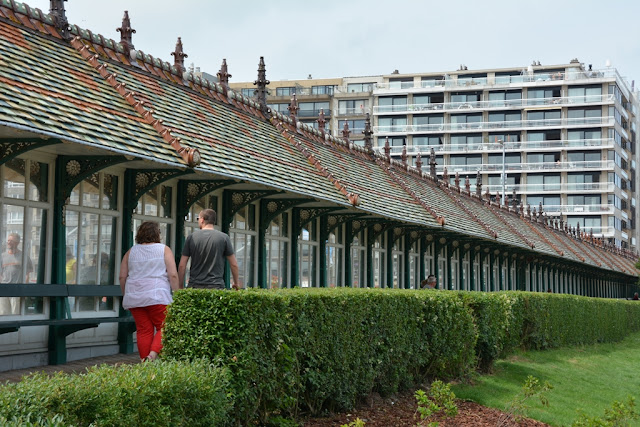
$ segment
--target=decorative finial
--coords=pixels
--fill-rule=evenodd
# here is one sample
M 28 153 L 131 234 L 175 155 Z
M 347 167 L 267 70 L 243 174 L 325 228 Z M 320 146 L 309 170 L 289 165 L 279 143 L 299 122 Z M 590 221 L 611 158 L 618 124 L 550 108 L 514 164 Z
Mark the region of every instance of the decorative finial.
M 543 209 L 542 202 L 539 202 L 539 210 L 538 208 L 539 215 L 542 215 L 543 211 Z
M 429 163 L 430 167 L 430 175 L 433 179 L 437 181 L 438 179 L 436 171 L 436 159 L 435 152 L 433 148 L 431 148 L 430 155 L 430 159 Z
M 386 137 L 385 138 L 385 145 L 384 147 L 385 155 L 387 162 L 390 162 L 391 158 L 390 157 L 391 148 L 389 142 L 388 136 Z
M 480 172 L 480 170 L 477 171 L 476 180 L 476 195 L 480 200 L 482 197 L 482 178 Z
M 132 34 L 137 32 L 136 30 L 131 28 L 131 24 L 129 16 L 127 11 L 125 11 L 121 27 L 116 29 L 117 31 L 121 33 L 121 43 L 128 56 L 130 51 L 134 49 L 134 46 L 132 42 Z
M 418 151 L 416 161 L 416 167 L 418 171 L 418 172 L 422 173 L 422 166 L 423 162 L 422 161 L 421 153 L 422 152 Z
M 323 108 L 321 108 L 319 116 L 320 117 L 316 120 L 318 124 L 318 127 L 319 131 L 324 133 L 325 131 L 325 127 L 326 121 Z
M 186 70 L 184 66 L 184 58 L 189 56 L 183 52 L 183 46 L 181 40 L 179 36 L 176 44 L 175 51 L 170 54 L 174 56 L 174 65 L 182 75 Z
M 407 155 L 406 144 L 404 144 L 403 147 L 401 157 L 402 163 L 405 168 L 407 167 Z
M 511 200 L 512 206 L 515 208 L 517 208 L 518 204 L 519 204 L 517 198 L 516 190 L 517 189 L 513 188 Z
M 254 83 L 257 87 L 255 92 L 257 100 L 261 107 L 263 111 L 267 111 L 267 105 L 266 101 L 267 91 L 266 86 L 271 83 L 266 78 L 266 70 L 264 61 L 264 57 L 260 57 L 258 72 L 258 79 Z
M 468 174 L 465 178 L 465 189 L 468 194 L 470 194 L 470 180 Z
M 344 120 L 343 130 L 341 131 L 343 139 L 345 142 L 345 143 L 349 144 L 349 137 L 350 131 L 348 123 L 348 121 Z
M 460 189 L 460 181 L 459 172 L 456 171 L 454 181 L 455 186 L 459 191 Z
M 290 118 L 295 122 L 297 119 L 297 113 L 299 109 L 295 92 L 294 91 L 289 107 L 286 108 L 288 109 Z
M 67 39 L 70 38 L 70 34 L 68 21 L 65 13 L 64 2 L 67 0 L 50 0 L 50 14 L 53 18 L 55 27 L 59 32 L 63 39 Z
M 229 78 L 233 76 L 232 75 L 228 73 L 228 69 L 226 59 L 223 59 L 220 70 L 217 74 L 218 79 L 220 84 L 226 89 L 228 88 L 229 80 Z
M 373 132 L 371 128 L 371 123 L 370 114 L 366 112 L 365 125 L 363 132 L 362 132 L 364 136 L 364 145 L 367 150 L 367 151 L 371 152 L 373 149 L 372 138 Z

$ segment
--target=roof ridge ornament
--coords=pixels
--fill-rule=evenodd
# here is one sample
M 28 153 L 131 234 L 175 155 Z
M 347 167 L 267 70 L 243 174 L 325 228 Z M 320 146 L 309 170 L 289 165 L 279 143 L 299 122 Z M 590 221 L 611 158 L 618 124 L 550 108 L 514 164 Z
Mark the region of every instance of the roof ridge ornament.
M 366 150 L 367 150 L 370 154 L 373 150 L 372 138 L 373 132 L 371 128 L 371 122 L 370 115 L 367 111 L 366 115 L 364 131 L 363 129 L 362 133 L 364 136 L 364 145 Z
M 130 55 L 130 51 L 134 49 L 134 46 L 132 42 L 132 34 L 137 32 L 135 29 L 131 28 L 131 24 L 127 9 L 126 11 L 125 9 L 121 27 L 115 30 L 121 33 L 121 40 L 120 42 L 128 56 Z
M 174 57 L 174 65 L 179 72 L 181 76 L 186 70 L 184 66 L 184 58 L 188 58 L 188 55 L 184 53 L 183 49 L 183 45 L 180 37 L 179 36 L 176 44 L 175 51 L 170 54 Z
M 430 159 L 429 163 L 430 167 L 430 172 L 431 178 L 433 178 L 436 182 L 438 179 L 436 171 L 436 159 L 435 152 L 433 148 L 431 148 L 430 155 Z
M 297 102 L 296 93 L 294 92 L 291 99 L 290 104 L 287 108 L 288 109 L 290 118 L 292 119 L 294 123 L 297 122 L 297 114 L 299 110 L 298 104 Z
M 65 13 L 64 2 L 68 0 L 50 0 L 50 14 L 53 19 L 55 28 L 59 31 L 63 39 L 70 39 L 70 29 L 68 21 Z
M 348 121 L 346 120 L 344 121 L 343 130 L 341 131 L 344 142 L 348 145 L 349 145 L 349 135 L 351 132 L 349 128 Z
M 228 73 L 228 68 L 226 60 L 226 58 L 223 58 L 223 63 L 222 61 L 221 67 L 217 75 L 219 82 L 219 84 L 221 84 L 225 91 L 228 90 L 229 86 L 229 78 L 233 76 L 232 75 Z
M 326 120 L 325 118 L 324 109 L 322 108 L 321 107 L 319 117 L 316 121 L 318 124 L 318 130 L 322 133 L 326 132 L 325 131 Z
M 423 165 L 421 153 L 419 150 L 417 153 L 415 166 L 421 176 L 422 174 L 422 163 Z M 387 140 L 388 142 L 388 137 Z
M 266 112 L 268 108 L 266 101 L 267 91 L 266 86 L 271 83 L 266 78 L 266 70 L 263 56 L 260 57 L 258 72 L 258 79 L 254 83 L 257 87 L 255 93 L 258 102 L 262 110 Z

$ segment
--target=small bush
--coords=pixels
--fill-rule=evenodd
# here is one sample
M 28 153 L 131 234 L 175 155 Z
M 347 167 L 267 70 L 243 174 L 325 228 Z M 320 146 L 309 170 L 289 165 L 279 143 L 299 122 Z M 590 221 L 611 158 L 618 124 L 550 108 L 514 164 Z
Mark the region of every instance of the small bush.
M 421 421 L 425 421 L 434 416 L 443 415 L 446 417 L 455 417 L 458 413 L 458 408 L 455 402 L 456 395 L 450 391 L 450 384 L 445 384 L 441 381 L 437 380 L 432 383 L 428 394 L 421 390 L 417 390 L 415 394 L 418 406 L 417 411 L 420 415 Z M 435 427 L 440 424 L 437 422 L 430 422 L 426 425 L 430 427 Z
M 70 375 L 59 373 L 51 377 L 43 373 L 34 374 L 24 378 L 21 382 L 0 387 L 0 420 L 7 420 L 8 424 L 43 426 L 74 425 L 117 426 L 200 426 L 223 425 L 229 418 L 228 376 L 224 369 L 214 368 L 206 361 L 195 361 L 191 363 L 158 361 L 151 363 L 134 365 L 102 366 L 89 369 L 86 373 Z

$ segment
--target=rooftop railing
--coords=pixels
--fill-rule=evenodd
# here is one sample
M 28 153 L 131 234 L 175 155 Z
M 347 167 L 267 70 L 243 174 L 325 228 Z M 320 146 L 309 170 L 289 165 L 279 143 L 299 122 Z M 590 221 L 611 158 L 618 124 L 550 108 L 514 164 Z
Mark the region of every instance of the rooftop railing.
M 445 75 L 440 78 L 417 80 L 406 82 L 391 82 L 377 83 L 374 89 L 374 93 L 378 93 L 404 91 L 432 88 L 438 90 L 445 88 L 454 88 L 474 86 L 508 86 L 512 84 L 541 83 L 546 83 L 548 82 L 562 84 L 563 81 L 571 81 L 586 80 L 594 82 L 603 79 L 618 79 L 624 86 L 628 93 L 629 88 L 627 83 L 613 67 L 600 70 L 573 70 L 566 72 L 555 72 L 535 71 L 531 72 L 524 70 L 518 75 L 499 76 L 477 77 L 469 78 Z
M 595 183 L 566 183 L 560 184 L 556 183 L 552 184 L 505 184 L 505 191 L 510 194 L 514 190 L 519 194 L 561 193 L 588 192 L 613 192 L 615 187 L 613 182 L 597 182 Z M 483 190 L 491 193 L 502 192 L 502 184 L 496 184 L 494 185 L 484 185 Z

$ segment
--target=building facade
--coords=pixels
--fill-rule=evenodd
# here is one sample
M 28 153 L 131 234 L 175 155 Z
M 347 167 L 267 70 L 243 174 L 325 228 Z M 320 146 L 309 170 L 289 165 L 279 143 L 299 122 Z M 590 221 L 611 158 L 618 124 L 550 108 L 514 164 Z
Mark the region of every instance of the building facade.
M 415 165 L 418 156 L 426 157 L 433 148 L 436 155 L 437 173 L 442 178 L 446 173 L 452 185 L 457 174 L 462 181 L 469 179 L 473 192 L 479 177 L 484 191 L 494 200 L 502 201 L 503 190 L 509 198 L 544 212 L 551 217 L 588 230 L 618 246 L 636 250 L 638 242 L 637 211 L 637 134 L 639 115 L 638 95 L 613 67 L 597 70 L 574 59 L 568 64 L 545 66 L 535 63 L 526 67 L 480 70 L 469 70 L 463 65 L 458 71 L 342 78 L 327 101 L 331 108 L 331 132 L 340 137 L 346 123 L 352 138 L 361 135 L 366 113 L 373 114 L 375 145 L 382 152 L 388 142 L 392 158 L 401 159 L 404 151 L 410 164 Z M 309 87 L 304 80 L 290 90 L 289 99 L 295 92 L 299 100 L 306 100 Z M 277 111 L 287 114 L 287 99 L 280 99 L 281 105 L 271 96 Z M 248 84 L 236 83 L 248 96 L 253 93 Z

